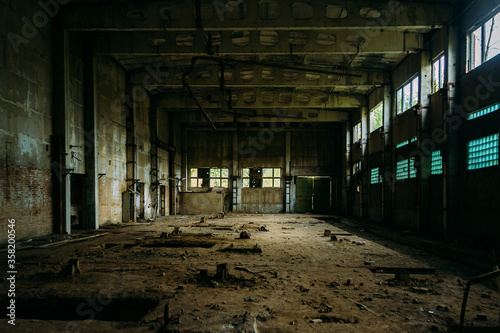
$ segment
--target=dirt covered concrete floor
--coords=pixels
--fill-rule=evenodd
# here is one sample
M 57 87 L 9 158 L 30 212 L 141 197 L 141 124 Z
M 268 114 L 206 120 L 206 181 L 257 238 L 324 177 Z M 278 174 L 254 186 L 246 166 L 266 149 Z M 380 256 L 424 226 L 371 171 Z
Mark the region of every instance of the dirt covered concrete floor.
M 201 216 L 184 216 L 162 217 L 153 223 L 124 225 L 54 240 L 48 243 L 34 241 L 27 244 L 32 247 L 17 251 L 16 310 L 16 327 L 8 325 L 5 318 L 0 324 L 0 332 L 457 332 L 465 281 L 484 273 L 384 239 L 326 216 L 288 214 L 272 215 L 248 214 L 231 214 L 222 219 L 208 218 L 200 224 Z M 491 283 L 473 287 L 468 303 L 466 320 L 467 326 L 496 326 L 499 320 L 499 295 Z M 411 275 L 409 281 L 397 281 L 394 274 L 369 270 L 376 267 L 436 268 L 436 273 Z M 3 306 L 10 284 L 3 278 L 0 285 Z M 222 272 L 217 275 L 217 264 L 228 264 L 227 278 Z M 6 271 L 6 251 L 2 253 L 2 271 Z M 250 239 L 239 239 L 242 231 L 250 233 Z M 337 241 L 323 234 L 329 229 Z M 169 308 L 165 324 L 165 304 Z

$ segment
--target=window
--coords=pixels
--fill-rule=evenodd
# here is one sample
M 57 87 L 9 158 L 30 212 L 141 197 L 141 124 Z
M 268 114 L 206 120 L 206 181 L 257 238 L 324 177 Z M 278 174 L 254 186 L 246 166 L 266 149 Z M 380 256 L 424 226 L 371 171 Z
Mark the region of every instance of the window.
M 258 188 L 262 187 L 267 188 L 281 188 L 281 168 L 243 168 L 242 173 L 243 187 L 248 188 Z
M 474 140 L 470 141 L 468 144 L 468 170 L 472 170 L 494 166 L 498 165 L 499 157 L 499 134 L 498 133 L 489 136 Z
M 371 184 L 375 184 L 383 182 L 382 181 L 382 176 L 380 175 L 380 171 L 378 167 L 376 168 L 372 168 L 371 171 Z
M 412 158 L 411 159 L 407 159 L 400 161 L 397 162 L 396 169 L 396 178 L 397 180 L 401 180 L 411 178 L 416 178 L 417 174 L 417 171 L 415 167 L 415 160 L 416 159 Z
M 190 168 L 190 184 L 192 188 L 200 187 L 228 187 L 229 181 L 228 168 Z
M 353 129 L 353 143 L 361 141 L 362 136 L 361 129 L 361 122 L 360 122 L 354 126 Z
M 443 168 L 441 152 L 439 149 L 438 151 L 436 151 L 432 152 L 431 159 L 431 175 L 435 175 L 442 174 L 443 172 Z
M 381 103 L 373 109 L 371 110 L 370 115 L 370 126 L 371 132 L 372 132 L 383 126 L 383 109 L 384 105 L 385 104 Z
M 396 149 L 400 148 L 416 141 L 417 141 L 417 137 L 414 137 L 409 140 L 406 140 L 401 142 L 396 145 Z
M 434 93 L 436 92 L 444 86 L 445 70 L 445 56 L 443 55 L 437 59 L 433 64 L 432 69 L 432 92 Z
M 467 37 L 467 71 L 473 70 L 494 57 L 500 54 L 500 13 L 498 13 L 483 24 L 470 32 Z
M 357 161 L 359 162 L 354 162 L 353 167 L 353 174 L 360 173 L 361 171 L 361 161 Z
M 419 102 L 419 76 L 417 76 L 401 88 L 397 90 L 397 95 L 396 93 L 397 101 L 397 113 L 398 115 L 406 111 Z
M 472 120 L 485 115 L 491 113 L 500 109 L 500 103 L 496 103 L 496 104 L 490 106 L 477 111 L 471 113 L 467 116 L 467 120 Z

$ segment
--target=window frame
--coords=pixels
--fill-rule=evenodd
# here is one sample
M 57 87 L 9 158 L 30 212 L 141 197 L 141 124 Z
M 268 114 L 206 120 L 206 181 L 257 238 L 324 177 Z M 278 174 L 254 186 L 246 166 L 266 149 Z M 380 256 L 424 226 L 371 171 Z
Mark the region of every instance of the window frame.
M 500 10 L 498 10 L 489 16 L 478 24 L 473 26 L 467 31 L 466 40 L 466 73 L 467 73 L 479 67 L 485 63 L 500 55 L 500 51 L 495 55 L 491 57 L 488 56 L 488 52 L 493 44 L 494 45 L 496 43 L 500 43 L 500 36 L 498 40 L 497 40 L 487 48 L 486 41 L 490 42 L 491 38 L 487 35 L 488 31 L 487 27 L 489 23 L 494 24 L 500 25 Z M 475 36 L 481 36 L 479 41 L 480 45 L 479 56 L 480 58 L 476 66 L 476 52 L 474 52 L 478 50 L 474 47 L 476 42 Z M 490 35 L 492 35 L 493 30 L 494 26 L 490 31 Z M 480 35 L 475 33 L 480 29 Z
M 436 93 L 438 91 L 443 88 L 446 80 L 446 58 L 445 54 L 442 54 L 436 58 L 432 63 L 432 93 Z M 436 85 L 435 83 L 435 75 L 436 77 L 435 68 L 435 64 L 438 64 L 437 83 Z
M 420 102 L 420 88 L 421 84 L 419 75 L 418 73 L 413 76 L 404 84 L 396 91 L 396 116 L 404 113 Z M 408 108 L 405 108 L 405 91 L 409 86 L 409 97 L 410 99 Z M 414 102 L 415 93 L 415 89 L 416 89 L 417 100 Z M 416 80 L 418 80 L 417 87 L 415 88 L 414 84 Z
M 384 105 L 383 101 L 382 101 L 373 108 L 370 111 L 370 133 L 371 133 L 384 126 Z M 381 111 L 381 125 L 376 128 L 374 128 L 375 111 Z
M 362 128 L 361 121 L 360 121 L 353 126 L 353 143 L 356 143 L 361 142 L 362 138 Z
M 203 188 L 204 180 L 208 178 L 208 184 L 210 188 L 216 187 L 229 188 L 229 168 L 209 167 L 190 167 L 189 170 L 189 188 Z M 199 172 L 200 174 L 200 169 L 208 169 L 208 177 L 200 177 Z M 218 170 L 219 176 L 212 176 L 212 171 Z M 226 170 L 225 173 L 228 176 L 226 177 L 223 176 L 223 170 Z M 193 182 L 196 178 L 196 185 L 198 186 L 193 186 Z M 196 176 L 193 176 L 193 170 L 196 170 Z M 219 185 L 214 184 L 217 179 L 219 181 Z M 226 180 L 227 186 L 223 186 L 224 181 Z
M 282 168 L 278 167 L 254 167 L 250 168 L 241 168 L 242 182 L 242 188 L 281 188 L 282 182 Z M 265 186 L 265 180 L 269 180 L 272 179 L 272 186 Z M 270 177 L 265 175 L 267 170 L 271 170 L 272 173 Z M 252 168 L 254 174 L 259 172 L 260 176 L 252 176 Z

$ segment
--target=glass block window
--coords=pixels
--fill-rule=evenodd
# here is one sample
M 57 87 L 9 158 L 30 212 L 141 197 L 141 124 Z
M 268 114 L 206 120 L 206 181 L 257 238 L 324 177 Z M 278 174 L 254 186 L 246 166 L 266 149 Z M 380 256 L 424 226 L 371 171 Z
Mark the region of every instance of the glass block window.
M 476 111 L 471 113 L 467 116 L 467 120 L 472 120 L 485 115 L 496 111 L 500 109 L 500 103 L 497 103 L 495 104 L 482 109 Z
M 442 174 L 443 172 L 443 168 L 441 152 L 442 151 L 439 150 L 432 152 L 431 159 L 431 175 L 435 175 Z
M 398 161 L 396 167 L 396 179 L 398 180 L 407 179 L 408 177 L 408 160 L 406 159 L 407 160 Z
M 412 178 L 416 178 L 417 176 L 417 170 L 415 166 L 415 158 L 411 158 L 410 160 L 409 158 L 409 177 Z
M 410 143 L 412 143 L 417 141 L 417 137 L 414 137 L 409 140 L 406 140 L 401 142 L 396 145 L 396 149 L 400 148 L 409 144 Z
M 396 149 L 400 148 L 408 144 L 409 142 L 409 140 L 404 140 L 406 141 L 401 142 L 396 145 Z
M 194 188 L 209 187 L 228 187 L 229 183 L 229 175 L 228 168 L 190 168 L 190 187 Z
M 370 180 L 371 178 L 371 184 L 375 184 L 383 182 L 382 181 L 382 176 L 380 175 L 380 171 L 378 167 L 376 168 L 372 168 L 371 171 L 371 175 Z
M 417 174 L 417 170 L 415 167 L 415 160 L 416 159 L 412 158 L 411 159 L 407 159 L 400 161 L 397 162 L 396 169 L 396 178 L 397 180 L 401 180 L 411 178 L 416 178 Z
M 499 157 L 499 134 L 498 133 L 489 136 L 474 140 L 468 142 L 468 170 L 472 170 L 494 166 L 498 165 Z
M 244 188 L 262 188 L 260 187 L 269 188 L 281 188 L 281 168 L 243 168 L 242 171 L 242 178 L 243 182 L 242 184 Z
M 371 110 L 370 115 L 370 126 L 371 132 L 372 132 L 383 126 L 383 111 L 384 105 L 385 104 L 381 103 L 373 109 Z
M 397 114 L 399 115 L 409 109 L 413 106 L 419 102 L 419 76 L 416 77 L 399 89 L 397 90 L 396 97 Z

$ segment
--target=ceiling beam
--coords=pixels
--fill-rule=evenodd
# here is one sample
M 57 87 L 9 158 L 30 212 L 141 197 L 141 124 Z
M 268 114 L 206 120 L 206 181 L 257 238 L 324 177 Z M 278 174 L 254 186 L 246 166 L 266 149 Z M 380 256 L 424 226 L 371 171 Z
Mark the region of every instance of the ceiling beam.
M 279 110 L 273 110 L 274 113 L 264 112 L 258 108 L 255 112 L 247 114 L 238 114 L 236 118 L 238 122 L 277 123 L 302 122 L 343 122 L 348 120 L 349 116 L 349 112 L 344 111 L 332 110 L 302 109 L 297 110 L 293 109 Z M 184 110 L 181 112 L 173 112 L 171 117 L 172 121 L 176 122 L 199 123 L 205 120 L 201 118 L 198 110 Z M 209 113 L 212 120 L 218 123 L 223 122 L 234 122 L 234 115 L 216 110 L 211 110 Z M 217 130 L 221 129 L 219 126 Z
M 291 91 L 283 89 L 259 89 L 240 89 L 231 91 L 231 107 L 237 109 L 254 109 L 258 108 L 262 109 L 291 108 L 297 109 L 304 108 L 332 109 L 353 108 L 358 108 L 366 104 L 366 96 L 359 94 L 346 94 L 309 91 Z M 189 109 L 197 107 L 189 94 L 179 91 L 174 91 L 167 93 L 157 94 L 155 103 L 160 107 L 172 109 Z M 223 108 L 229 108 L 227 92 L 214 89 L 212 90 L 194 91 L 194 95 L 204 109 Z
M 164 2 L 127 3 L 111 5 L 107 4 L 88 6 L 63 6 L 61 19 L 64 26 L 71 31 L 164 31 L 177 30 L 194 31 L 201 28 L 207 31 L 240 30 L 315 30 L 336 28 L 357 30 L 361 29 L 368 30 L 378 29 L 391 30 L 403 30 L 440 28 L 450 20 L 453 6 L 444 4 L 390 1 L 378 2 L 367 0 L 352 1 L 340 0 L 329 6 L 322 0 L 308 0 L 309 8 L 300 8 L 294 0 L 278 1 L 278 10 L 266 6 L 264 1 L 261 6 L 258 1 L 233 1 L 238 6 L 225 5 L 226 1 L 217 0 L 211 1 L 201 1 L 200 19 L 196 20 L 196 0 L 178 1 Z
M 223 64 L 225 81 L 222 85 L 226 88 L 250 88 L 255 87 L 278 88 L 283 87 L 308 88 L 312 86 L 316 89 L 323 88 L 370 88 L 387 84 L 389 80 L 388 74 L 383 72 L 352 70 L 337 70 L 338 74 L 305 72 L 263 65 L 259 66 L 248 64 L 239 63 L 234 64 Z M 181 78 L 184 70 L 180 69 L 149 68 L 145 70 L 132 72 L 130 81 L 134 84 L 142 84 L 150 90 L 157 88 L 182 88 Z M 187 81 L 192 88 L 217 88 L 221 86 L 221 65 L 200 64 L 195 66 Z M 329 68 L 328 72 L 332 72 Z
M 308 31 L 250 31 L 247 36 L 233 38 L 232 31 L 224 31 L 214 34 L 201 31 L 191 32 L 174 31 L 166 32 L 116 32 L 92 37 L 92 49 L 96 54 L 109 55 L 122 55 L 151 56 L 158 55 L 173 56 L 177 55 L 192 56 L 212 54 L 220 56 L 231 55 L 329 55 L 360 54 L 387 54 L 394 53 L 399 54 L 413 52 L 423 48 L 423 35 L 419 33 L 402 31 L 377 31 L 368 33 L 363 30 L 327 30 L 323 32 L 315 30 Z M 207 39 L 212 37 L 211 47 L 207 47 Z

